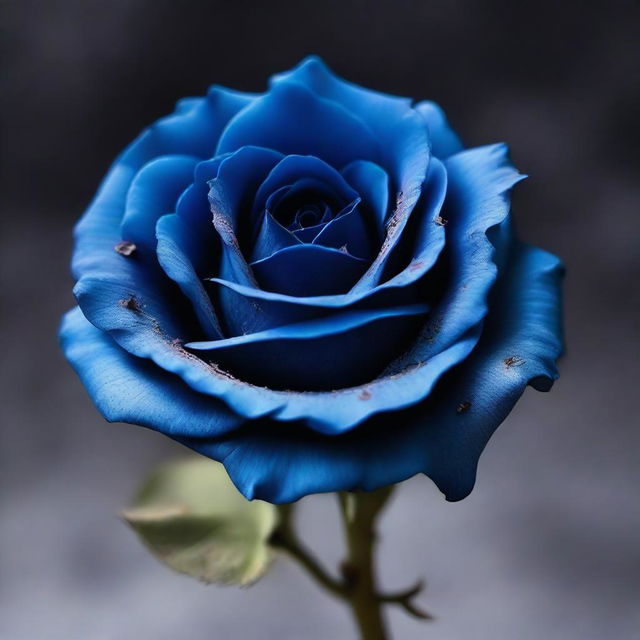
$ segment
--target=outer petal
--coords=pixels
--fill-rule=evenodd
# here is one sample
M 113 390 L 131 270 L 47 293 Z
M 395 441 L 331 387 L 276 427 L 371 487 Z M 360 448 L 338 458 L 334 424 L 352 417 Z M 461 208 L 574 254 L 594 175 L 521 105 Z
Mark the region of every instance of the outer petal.
M 296 83 L 285 83 L 274 87 L 266 94 L 236 116 L 229 124 L 222 135 L 216 153 L 233 152 L 244 146 L 257 146 L 274 149 L 286 155 L 296 154 L 316 156 L 336 167 L 340 167 L 358 158 L 377 160 L 380 152 L 378 143 L 373 134 L 361 120 L 339 105 L 315 95 L 304 86 Z
M 416 105 L 415 108 L 425 120 L 429 131 L 429 136 L 433 155 L 443 160 L 456 153 L 457 153 L 465 148 L 458 136 L 450 126 L 442 109 L 435 102 L 429 101 L 425 101 Z
M 108 336 L 89 323 L 77 307 L 64 317 L 60 332 L 61 342 L 65 355 L 78 374 L 100 412 L 109 422 L 126 422 L 145 426 L 171 436 L 214 437 L 228 432 L 241 424 L 242 420 L 221 402 L 213 398 L 194 392 L 177 377 L 167 373 L 147 360 L 136 358 L 122 349 Z
M 422 118 L 411 106 L 411 100 L 385 94 L 360 87 L 335 76 L 319 58 L 312 56 L 303 61 L 292 71 L 274 76 L 273 86 L 289 83 L 298 83 L 307 87 L 318 96 L 336 103 L 354 114 L 364 122 L 381 142 L 381 165 L 391 173 L 397 189 L 402 192 L 403 206 L 409 209 L 416 203 L 425 176 L 429 157 L 427 132 Z M 363 154 L 354 159 L 376 160 Z
M 119 241 L 119 229 L 124 213 L 127 192 L 136 173 L 145 164 L 154 158 L 165 155 L 187 155 L 205 158 L 211 156 L 222 130 L 233 115 L 252 102 L 253 96 L 220 88 L 213 88 L 206 98 L 183 101 L 179 103 L 175 113 L 158 121 L 146 130 L 127 147 L 115 162 L 105 178 L 94 199 L 75 228 L 75 246 L 72 267 L 76 280 L 102 262 L 100 249 L 106 246 L 111 249 L 114 243 Z
M 510 224 L 511 190 L 524 177 L 509 163 L 507 145 L 491 145 L 467 150 L 453 156 L 446 162 L 449 185 L 443 216 L 448 220 L 446 227 L 448 255 L 450 263 L 447 287 L 443 300 L 435 307 L 423 332 L 426 337 L 422 357 L 427 359 L 454 343 L 482 322 L 487 313 L 489 293 L 497 278 L 499 254 L 491 240 L 498 237 L 497 230 L 506 230 Z
M 214 459 L 223 461 L 234 483 L 245 496 L 280 503 L 292 502 L 307 494 L 359 489 L 370 490 L 401 481 L 421 472 L 431 476 L 449 500 L 462 500 L 473 488 L 478 458 L 491 434 L 507 416 L 528 383 L 541 390 L 548 390 L 557 375 L 555 363 L 561 352 L 560 280 L 562 268 L 557 258 L 541 250 L 524 246 L 514 252 L 510 267 L 494 296 L 495 311 L 479 345 L 473 356 L 439 383 L 437 392 L 426 402 L 405 411 L 377 416 L 358 429 L 339 436 L 326 436 L 302 429 L 300 424 L 284 425 L 268 421 L 250 425 L 220 439 L 180 439 L 184 444 Z
M 168 154 L 183 154 L 192 155 L 205 159 L 213 156 L 221 134 L 229 121 L 242 110 L 251 104 L 261 96 L 213 86 L 205 98 L 188 99 L 179 102 L 175 113 L 159 120 L 148 128 L 132 143 L 128 146 L 117 161 L 129 166 L 140 167 L 156 156 Z

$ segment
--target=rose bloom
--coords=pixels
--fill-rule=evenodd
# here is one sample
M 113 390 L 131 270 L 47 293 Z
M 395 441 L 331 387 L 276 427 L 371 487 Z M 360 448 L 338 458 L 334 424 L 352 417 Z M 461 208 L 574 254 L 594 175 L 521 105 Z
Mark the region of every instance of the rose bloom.
M 378 488 L 425 472 L 451 501 L 465 497 L 473 487 L 479 454 L 527 386 L 548 391 L 557 375 L 555 362 L 562 350 L 560 300 L 561 263 L 555 256 L 518 240 L 510 218 L 510 190 L 523 177 L 512 167 L 504 144 L 465 149 L 438 106 L 363 89 L 334 76 L 319 59 L 311 57 L 289 72 L 274 76 L 265 94 L 247 94 L 214 86 L 205 97 L 180 100 L 174 114 L 155 123 L 132 142 L 116 160 L 75 231 L 73 269 L 78 307 L 66 315 L 61 331 L 63 349 L 105 419 L 150 427 L 223 464 L 243 495 L 282 504 L 316 492 Z

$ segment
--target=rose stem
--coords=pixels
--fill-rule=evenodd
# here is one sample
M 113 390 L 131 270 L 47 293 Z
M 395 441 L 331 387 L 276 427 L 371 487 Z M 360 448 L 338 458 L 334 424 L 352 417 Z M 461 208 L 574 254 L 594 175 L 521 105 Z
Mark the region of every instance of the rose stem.
M 387 640 L 388 634 L 376 583 L 374 560 L 374 553 L 377 541 L 375 526 L 376 519 L 391 493 L 391 487 L 374 492 L 339 493 L 339 498 L 347 547 L 347 556 L 342 568 L 348 600 L 351 606 L 362 640 Z

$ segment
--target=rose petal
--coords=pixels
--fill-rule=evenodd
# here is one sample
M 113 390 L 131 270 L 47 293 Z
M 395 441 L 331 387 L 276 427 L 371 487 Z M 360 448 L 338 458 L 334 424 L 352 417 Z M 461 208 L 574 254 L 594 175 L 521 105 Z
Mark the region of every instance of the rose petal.
M 281 249 L 292 246 L 302 244 L 302 241 L 297 238 L 292 232 L 285 228 L 273 217 L 269 211 L 264 211 L 262 217 L 262 221 L 259 228 L 258 235 L 255 241 L 251 255 L 251 261 L 258 261 L 268 257 Z
M 175 113 L 159 120 L 142 132 L 138 138 L 126 148 L 116 162 L 139 168 L 155 157 L 167 154 L 183 154 L 192 155 L 205 159 L 213 156 L 222 132 L 232 118 L 260 98 L 259 94 L 250 94 L 215 86 L 208 91 L 206 98 L 193 98 L 179 102 Z
M 387 227 L 386 237 L 378 256 L 356 287 L 359 292 L 376 286 L 380 281 L 389 255 L 399 240 L 407 220 L 421 193 L 421 187 L 425 179 L 430 156 L 428 134 L 423 119 L 411 106 L 411 100 L 383 94 L 359 87 L 334 76 L 321 60 L 314 56 L 306 59 L 292 71 L 273 77 L 272 90 L 290 84 L 303 84 L 318 96 L 338 104 L 361 119 L 375 135 L 380 145 L 380 160 L 363 154 L 352 159 L 362 159 L 376 161 L 387 170 L 393 178 L 396 191 L 395 209 Z
M 191 302 L 205 336 L 210 339 L 217 338 L 222 338 L 223 334 L 215 311 L 210 298 L 203 285 L 202 280 L 198 275 L 189 256 L 195 254 L 198 249 L 193 245 L 198 242 L 197 234 L 193 234 L 182 218 L 176 214 L 162 216 L 157 224 L 157 257 L 166 274 L 177 283 L 183 293 Z
M 416 316 L 426 313 L 428 309 L 426 304 L 384 309 L 352 311 L 227 339 L 185 344 L 185 348 L 196 351 L 199 356 L 215 361 L 217 365 L 241 379 L 268 386 L 273 389 L 325 390 L 338 389 L 368 381 L 371 375 L 381 371 L 394 356 L 406 347 L 418 325 Z
M 335 198 L 341 200 L 343 206 L 357 198 L 358 194 L 349 184 L 338 171 L 317 157 L 309 155 L 288 155 L 283 158 L 272 170 L 260 186 L 255 195 L 254 210 L 261 210 L 267 207 L 267 201 L 269 196 L 285 185 L 292 185 L 301 180 L 307 181 L 312 180 L 317 184 L 322 185 L 333 194 Z
M 209 396 L 196 393 L 176 376 L 166 372 L 148 360 L 134 357 L 118 346 L 111 337 L 95 328 L 77 307 L 64 316 L 60 332 L 61 344 L 66 356 L 80 377 L 90 396 L 103 416 L 110 422 L 126 422 L 141 425 L 171 436 L 218 436 L 238 427 L 244 421 L 223 403 Z
M 500 284 L 495 298 L 496 308 L 477 348 L 469 359 L 443 380 L 433 398 L 408 410 L 373 418 L 364 425 L 346 434 L 329 436 L 305 430 L 302 424 L 283 425 L 268 421 L 257 422 L 219 439 L 180 438 L 181 442 L 205 455 L 224 462 L 233 482 L 247 498 L 267 500 L 274 503 L 287 503 L 313 493 L 353 490 L 371 490 L 402 481 L 421 472 L 431 477 L 450 501 L 464 498 L 473 487 L 478 459 L 489 437 L 506 417 L 528 384 L 540 390 L 548 390 L 557 375 L 555 363 L 562 350 L 560 304 L 561 263 L 554 256 L 533 247 L 522 246 L 514 252 L 511 265 Z
M 206 98 L 190 99 L 179 103 L 175 113 L 162 119 L 145 131 L 128 146 L 112 166 L 91 204 L 75 228 L 75 247 L 72 264 L 73 277 L 89 279 L 78 289 L 87 294 L 92 282 L 105 281 L 105 290 L 113 290 L 108 283 L 119 281 L 121 286 L 116 287 L 121 297 L 106 301 L 107 306 L 111 306 L 119 313 L 119 301 L 133 298 L 140 289 L 147 291 L 150 298 L 155 298 L 159 314 L 163 316 L 169 332 L 180 332 L 190 321 L 169 320 L 171 310 L 182 306 L 173 288 L 164 281 L 163 275 L 154 258 L 153 265 L 137 259 L 135 254 L 126 257 L 115 252 L 114 247 L 123 240 L 120 227 L 125 213 L 127 193 L 139 169 L 148 161 L 168 153 L 204 157 L 214 148 L 220 132 L 230 118 L 253 100 L 253 96 L 214 87 Z
M 363 207 L 371 210 L 373 214 L 369 219 L 377 230 L 380 243 L 384 238 L 384 226 L 389 208 L 390 187 L 388 174 L 379 165 L 366 161 L 359 160 L 351 163 L 342 169 L 343 176 L 359 194 L 363 202 Z
M 144 248 L 151 254 L 155 252 L 156 244 L 155 227 L 159 218 L 168 213 L 174 213 L 179 195 L 193 182 L 193 175 L 198 159 L 191 156 L 162 156 L 150 162 L 141 169 L 133 180 L 127 194 L 124 215 L 120 226 L 122 239 L 133 243 L 139 248 Z
M 376 161 L 392 175 L 395 189 L 402 192 L 404 205 L 408 210 L 412 208 L 420 194 L 420 188 L 425 178 L 429 157 L 429 141 L 423 118 L 411 107 L 411 99 L 389 95 L 363 88 L 339 78 L 317 57 L 311 55 L 291 71 L 273 76 L 272 83 L 273 88 L 290 83 L 302 84 L 318 96 L 341 106 L 362 120 L 374 134 L 379 142 L 381 153 L 380 161 L 364 154 L 352 159 Z
M 336 167 L 340 167 L 358 158 L 377 160 L 380 152 L 378 143 L 368 128 L 361 120 L 339 105 L 315 95 L 305 87 L 294 82 L 274 86 L 268 93 L 255 101 L 231 120 L 221 136 L 216 153 L 234 152 L 244 146 L 258 146 L 276 150 L 286 155 L 298 154 L 315 156 Z
M 375 231 L 368 223 L 360 207 L 361 199 L 357 198 L 339 215 L 325 225 L 313 239 L 313 244 L 339 249 L 355 257 L 370 261 L 376 250 L 376 244 Z
M 496 280 L 500 255 L 492 241 L 501 225 L 510 226 L 511 188 L 525 177 L 510 164 L 507 145 L 490 145 L 463 151 L 451 157 L 445 163 L 449 180 L 444 216 L 447 220 L 446 229 L 449 266 L 449 279 L 444 297 L 434 309 L 424 330 L 431 340 L 424 343 L 424 357 L 429 358 L 468 333 L 471 328 L 482 322 L 488 310 L 488 295 Z
M 342 295 L 320 296 L 292 296 L 243 285 L 224 278 L 211 278 L 211 281 L 221 285 L 221 291 L 231 290 L 238 294 L 233 297 L 234 305 L 242 305 L 242 298 L 246 298 L 245 305 L 258 305 L 253 314 L 263 313 L 265 324 L 269 322 L 268 317 L 286 318 L 289 313 L 292 320 L 304 311 L 301 307 L 316 307 L 320 309 L 333 309 L 351 306 L 366 301 L 381 307 L 380 300 L 392 298 L 397 294 L 401 297 L 404 289 L 424 276 L 435 263 L 444 246 L 445 238 L 444 228 L 433 222 L 440 212 L 447 188 L 447 176 L 442 163 L 434 159 L 430 166 L 429 176 L 424 190 L 425 195 L 415 211 L 418 231 L 414 246 L 415 256 L 396 276 L 368 291 L 351 291 Z
M 258 147 L 243 147 L 221 162 L 216 178 L 210 181 L 208 197 L 213 219 L 213 224 L 222 241 L 222 261 L 219 272 L 223 277 L 248 286 L 256 286 L 255 278 L 243 254 L 238 236 L 244 236 L 242 224 L 249 222 L 241 217 L 248 212 L 257 189 L 274 166 L 282 159 L 282 155 L 277 152 Z
M 429 138 L 433 155 L 443 160 L 465 148 L 458 136 L 450 126 L 444 113 L 438 104 L 431 101 L 423 101 L 414 107 L 425 120 L 429 131 Z
M 326 296 L 348 290 L 358 279 L 367 267 L 367 262 L 339 249 L 313 244 L 300 244 L 280 250 L 268 257 L 250 264 L 260 288 L 292 296 L 310 295 L 315 296 Z

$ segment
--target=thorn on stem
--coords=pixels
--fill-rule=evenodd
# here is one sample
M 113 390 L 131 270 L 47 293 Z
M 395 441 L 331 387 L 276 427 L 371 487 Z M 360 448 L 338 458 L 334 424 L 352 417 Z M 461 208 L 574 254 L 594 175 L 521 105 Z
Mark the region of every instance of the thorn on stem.
M 396 604 L 404 608 L 406 612 L 415 617 L 425 620 L 432 620 L 433 616 L 416 605 L 412 601 L 424 588 L 424 583 L 421 579 L 412 587 L 406 590 L 397 593 L 387 594 L 379 594 L 378 599 L 382 602 L 392 604 Z

